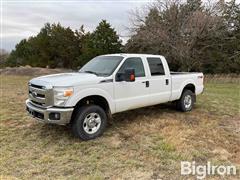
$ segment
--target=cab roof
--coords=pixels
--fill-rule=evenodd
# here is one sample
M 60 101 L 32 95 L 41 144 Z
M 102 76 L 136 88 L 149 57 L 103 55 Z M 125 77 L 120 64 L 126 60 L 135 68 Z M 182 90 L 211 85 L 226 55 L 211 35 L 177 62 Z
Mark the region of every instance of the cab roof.
M 125 53 L 117 53 L 115 54 L 111 54 L 101 55 L 104 56 L 116 56 L 131 57 L 147 57 L 145 56 L 150 57 L 162 57 L 162 55 L 158 55 L 148 54 L 139 54 Z

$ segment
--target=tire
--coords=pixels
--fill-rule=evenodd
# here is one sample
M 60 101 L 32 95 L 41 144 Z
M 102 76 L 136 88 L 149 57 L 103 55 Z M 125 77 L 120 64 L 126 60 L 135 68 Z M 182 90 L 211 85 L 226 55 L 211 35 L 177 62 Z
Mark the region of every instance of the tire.
M 193 107 L 194 103 L 194 93 L 190 90 L 184 90 L 182 94 L 180 99 L 177 101 L 176 105 L 177 109 L 183 112 L 191 111 Z
M 106 127 L 107 121 L 107 116 L 105 112 L 100 106 L 94 105 L 88 105 L 86 106 L 80 107 L 73 120 L 71 124 L 71 128 L 74 135 L 75 136 L 83 140 L 89 140 L 94 139 L 102 135 Z

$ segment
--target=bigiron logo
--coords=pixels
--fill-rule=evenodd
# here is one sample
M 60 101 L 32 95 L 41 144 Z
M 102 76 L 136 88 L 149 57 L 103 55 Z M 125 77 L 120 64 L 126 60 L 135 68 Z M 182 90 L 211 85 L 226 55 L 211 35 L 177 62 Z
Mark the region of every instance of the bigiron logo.
M 222 165 L 216 166 L 217 165 L 212 165 L 211 162 L 207 162 L 207 164 L 205 165 L 196 165 L 196 163 L 195 161 L 191 162 L 186 161 L 182 161 L 181 164 L 181 175 L 191 175 L 196 176 L 197 179 L 203 179 L 207 177 L 205 176 L 211 176 L 218 175 L 226 177 L 226 176 L 235 175 L 237 174 L 237 171 L 236 166 L 230 165 L 232 166 L 226 166 Z

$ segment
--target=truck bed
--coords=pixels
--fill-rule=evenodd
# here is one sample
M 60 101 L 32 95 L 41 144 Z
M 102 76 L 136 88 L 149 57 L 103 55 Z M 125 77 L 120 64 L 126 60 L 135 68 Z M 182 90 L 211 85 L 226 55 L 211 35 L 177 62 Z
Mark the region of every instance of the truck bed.
M 191 74 L 195 74 L 199 72 L 170 72 L 171 75 L 182 75 Z
M 172 101 L 176 100 L 180 98 L 183 87 L 181 86 L 184 84 L 192 84 L 194 85 L 196 89 L 195 90 L 196 95 L 200 94 L 202 92 L 203 86 L 203 74 L 199 72 L 170 72 L 171 76 L 172 84 L 172 92 L 171 101 Z

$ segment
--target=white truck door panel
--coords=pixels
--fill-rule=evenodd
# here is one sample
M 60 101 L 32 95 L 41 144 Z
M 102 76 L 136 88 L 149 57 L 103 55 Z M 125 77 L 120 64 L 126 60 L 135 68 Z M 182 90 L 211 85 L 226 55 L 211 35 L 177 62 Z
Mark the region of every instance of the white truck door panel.
M 168 68 L 167 70 L 166 67 L 166 65 L 164 63 L 160 58 L 161 57 L 147 57 L 147 61 L 149 65 L 150 75 L 151 73 L 151 78 L 149 79 L 150 87 L 150 92 L 151 100 L 153 104 L 157 104 L 167 102 L 170 100 L 171 92 L 171 79 Z
M 127 58 L 121 67 L 118 72 L 123 72 L 125 68 L 134 68 L 136 77 L 134 82 L 125 82 L 127 81 L 114 82 L 115 99 L 116 107 L 116 111 L 119 112 L 131 109 L 133 109 L 149 105 L 150 104 L 149 97 L 149 87 L 147 87 L 146 82 L 148 80 L 146 76 L 145 70 L 142 61 L 142 59 L 138 57 L 137 58 L 133 57 L 129 58 Z
M 161 103 L 168 102 L 171 95 L 171 85 L 170 78 L 168 78 L 164 76 L 160 77 L 159 75 L 159 77 L 155 77 L 150 80 L 150 89 L 151 99 L 153 104 L 157 104 Z M 168 81 L 168 84 L 165 82 Z
M 115 95 L 116 99 L 115 100 L 116 104 L 116 108 L 117 112 L 125 111 L 125 110 L 138 108 L 141 107 L 146 106 L 149 101 L 149 88 L 146 87 L 145 83 L 142 83 L 147 79 L 145 78 L 136 78 L 135 82 L 126 82 L 124 81 L 115 83 Z

